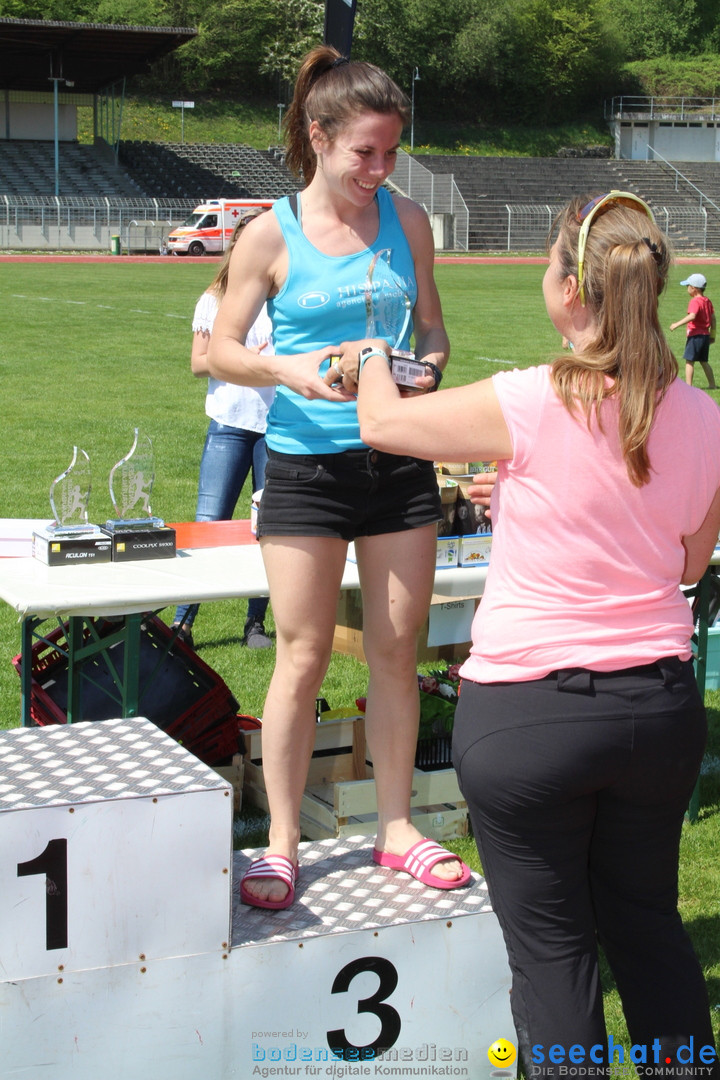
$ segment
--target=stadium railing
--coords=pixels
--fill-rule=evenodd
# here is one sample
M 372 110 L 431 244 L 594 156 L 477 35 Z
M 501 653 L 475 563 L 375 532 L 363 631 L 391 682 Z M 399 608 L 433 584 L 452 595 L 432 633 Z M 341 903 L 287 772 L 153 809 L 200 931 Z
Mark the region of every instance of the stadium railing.
M 436 240 L 436 246 L 448 250 L 468 250 L 469 238 L 469 211 L 452 174 L 436 174 L 425 168 L 420 162 L 403 151 L 399 150 L 394 171 L 388 185 L 424 206 L 430 218 Z

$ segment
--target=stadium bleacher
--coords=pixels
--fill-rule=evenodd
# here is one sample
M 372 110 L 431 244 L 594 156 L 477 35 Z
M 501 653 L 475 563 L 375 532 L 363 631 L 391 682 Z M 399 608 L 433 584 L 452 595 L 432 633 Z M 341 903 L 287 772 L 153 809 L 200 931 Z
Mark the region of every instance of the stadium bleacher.
M 132 141 L 120 143 L 119 158 L 149 197 L 196 197 L 199 201 L 205 198 L 233 197 L 246 198 L 276 198 L 297 190 L 299 186 L 282 162 L 277 160 L 271 152 L 265 153 L 241 144 L 208 144 L 174 143 L 165 144 Z
M 60 190 L 64 196 L 102 196 L 111 195 L 135 197 L 142 193 L 131 177 L 108 160 L 96 147 L 72 142 L 60 142 L 59 147 L 59 162 Z M 55 194 L 55 151 L 53 142 L 44 140 L 0 140 L 0 195 L 48 196 Z
M 595 158 L 556 157 L 551 158 L 479 157 L 447 155 L 423 155 L 417 159 L 433 173 L 452 173 L 469 210 L 469 250 L 501 250 L 505 247 L 507 224 L 506 205 L 559 205 L 574 196 L 606 192 L 613 189 L 629 190 L 643 197 L 651 206 L 696 209 L 700 204 L 700 194 L 681 182 L 676 186 L 676 172 L 659 162 Z M 716 163 L 676 162 L 676 169 L 720 207 L 720 179 Z M 708 250 L 720 250 L 720 213 L 711 209 L 708 222 L 707 245 Z M 669 231 L 678 246 L 688 243 L 677 227 L 671 226 Z
M 640 194 L 654 207 L 696 210 L 703 203 L 708 211 L 705 250 L 720 250 L 720 214 L 711 203 L 720 204 L 720 176 L 715 163 L 677 163 L 677 168 L 693 185 L 676 181 L 676 173 L 663 163 L 602 158 L 561 157 L 545 158 L 500 158 L 445 155 L 419 155 L 416 160 L 435 174 L 451 173 L 469 209 L 469 251 L 504 250 L 507 244 L 508 207 L 557 206 L 570 197 L 621 188 Z M 94 146 L 69 142 L 59 143 L 60 195 L 71 202 L 92 198 L 169 200 L 175 203 L 223 197 L 274 198 L 299 190 L 300 185 L 285 166 L 282 147 L 262 151 L 240 144 L 153 143 L 139 140 L 120 142 L 117 167 L 110 154 Z M 0 195 L 20 199 L 54 196 L 55 189 L 54 143 L 40 140 L 0 141 Z M 667 226 L 678 247 L 698 245 L 683 234 L 681 213 L 674 223 Z

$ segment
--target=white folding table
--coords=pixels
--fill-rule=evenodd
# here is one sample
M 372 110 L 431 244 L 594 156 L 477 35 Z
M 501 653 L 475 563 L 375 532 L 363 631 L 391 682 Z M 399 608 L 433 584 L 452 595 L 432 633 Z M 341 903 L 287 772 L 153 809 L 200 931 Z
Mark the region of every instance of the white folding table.
M 140 631 L 143 615 L 179 603 L 190 603 L 269 594 L 259 545 L 253 541 L 214 547 L 180 548 L 174 558 L 118 563 L 48 566 L 32 557 L 0 558 L 0 598 L 16 611 L 22 620 L 21 671 L 22 693 L 22 723 L 29 726 L 33 638 L 44 640 L 36 631 L 40 623 L 54 617 L 67 623 L 65 646 L 68 664 L 68 722 L 81 719 L 79 669 L 84 661 L 120 642 L 124 642 L 123 672 L 117 675 L 123 717 L 138 716 Z M 435 573 L 434 593 L 450 597 L 482 595 L 487 567 L 442 568 Z M 357 564 L 347 561 L 341 588 L 351 589 L 360 587 Z M 96 632 L 95 619 L 116 618 L 118 627 L 102 638 Z M 240 526 L 248 523 L 192 523 L 195 530 L 198 524 Z

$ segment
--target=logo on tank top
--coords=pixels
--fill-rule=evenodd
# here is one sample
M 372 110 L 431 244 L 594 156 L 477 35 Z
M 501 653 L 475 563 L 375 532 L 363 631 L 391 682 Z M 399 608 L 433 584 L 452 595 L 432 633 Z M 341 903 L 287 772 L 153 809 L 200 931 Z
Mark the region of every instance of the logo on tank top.
M 318 291 L 313 291 L 303 294 L 298 297 L 298 305 L 303 308 L 311 309 L 321 307 L 327 304 L 331 298 L 326 292 Z

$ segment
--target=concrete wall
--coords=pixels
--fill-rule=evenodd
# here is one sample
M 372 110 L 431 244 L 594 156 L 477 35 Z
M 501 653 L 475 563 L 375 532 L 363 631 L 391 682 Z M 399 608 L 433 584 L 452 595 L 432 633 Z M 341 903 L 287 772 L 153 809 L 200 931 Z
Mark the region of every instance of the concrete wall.
M 47 104 L 9 101 L 5 100 L 5 121 L 0 129 L 0 138 L 14 140 L 54 140 L 55 135 L 54 116 L 54 108 L 52 104 Z M 77 108 L 73 105 L 58 105 L 58 137 L 60 141 L 75 141 L 77 137 Z

